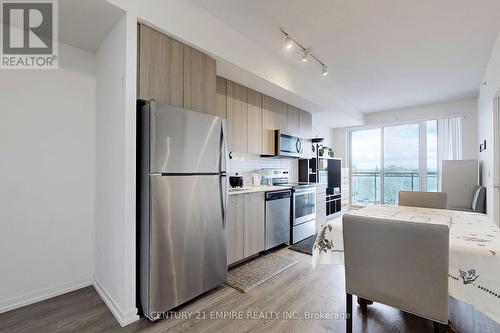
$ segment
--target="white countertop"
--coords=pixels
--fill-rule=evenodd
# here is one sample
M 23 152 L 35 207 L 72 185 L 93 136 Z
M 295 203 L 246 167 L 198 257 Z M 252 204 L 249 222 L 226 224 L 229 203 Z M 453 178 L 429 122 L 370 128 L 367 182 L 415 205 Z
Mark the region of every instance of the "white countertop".
M 289 189 L 292 187 L 288 186 L 271 186 L 264 185 L 260 186 L 244 186 L 243 188 L 239 188 L 239 187 L 235 189 L 229 187 L 229 192 L 228 190 L 229 195 L 243 194 L 260 192 L 264 192 L 276 190 Z

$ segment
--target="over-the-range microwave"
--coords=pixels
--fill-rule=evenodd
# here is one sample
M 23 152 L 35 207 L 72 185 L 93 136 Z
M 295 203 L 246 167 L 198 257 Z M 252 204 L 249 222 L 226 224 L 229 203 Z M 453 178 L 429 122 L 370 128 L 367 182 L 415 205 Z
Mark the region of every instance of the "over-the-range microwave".
M 294 157 L 298 158 L 302 157 L 303 149 L 303 139 L 295 135 L 284 132 L 280 130 L 275 130 L 275 156 L 280 157 Z

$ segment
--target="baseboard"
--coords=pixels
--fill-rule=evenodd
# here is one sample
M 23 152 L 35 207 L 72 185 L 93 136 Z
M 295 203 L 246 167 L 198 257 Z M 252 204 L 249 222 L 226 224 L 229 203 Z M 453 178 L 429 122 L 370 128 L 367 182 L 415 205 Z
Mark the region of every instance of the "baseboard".
M 6 312 L 12 310 L 25 306 L 48 299 L 54 297 L 92 285 L 94 283 L 90 277 L 88 278 L 79 280 L 44 289 L 40 291 L 30 293 L 3 301 L 0 302 L 0 313 Z
M 137 310 L 128 313 L 124 313 L 119 307 L 113 299 L 105 290 L 102 286 L 100 282 L 95 278 L 93 284 L 96 291 L 112 313 L 116 319 L 122 327 L 126 326 L 140 319 L 137 313 Z

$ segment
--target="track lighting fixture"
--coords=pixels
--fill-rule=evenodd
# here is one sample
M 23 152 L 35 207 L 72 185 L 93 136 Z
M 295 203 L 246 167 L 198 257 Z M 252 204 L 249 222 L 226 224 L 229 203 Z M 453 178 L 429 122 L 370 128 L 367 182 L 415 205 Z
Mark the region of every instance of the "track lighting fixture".
M 307 62 L 308 60 L 308 56 L 310 52 L 310 51 L 311 50 L 307 49 L 303 51 L 305 52 L 304 53 L 302 58 L 302 62 Z
M 298 46 L 302 51 L 303 55 L 301 59 L 302 62 L 308 62 L 309 58 L 310 57 L 317 62 L 322 66 L 322 68 L 321 72 L 322 76 L 327 76 L 328 74 L 328 69 L 327 65 L 313 54 L 311 48 L 307 47 L 305 47 L 290 35 L 282 28 L 281 31 L 285 37 L 285 46 L 287 50 L 288 50 L 292 48 L 294 44 Z

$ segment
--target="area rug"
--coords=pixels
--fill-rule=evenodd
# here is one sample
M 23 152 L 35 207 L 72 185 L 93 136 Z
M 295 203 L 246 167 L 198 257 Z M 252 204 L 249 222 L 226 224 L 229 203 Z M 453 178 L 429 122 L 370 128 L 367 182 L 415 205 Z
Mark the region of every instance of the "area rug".
M 263 256 L 262 256 L 229 270 L 228 276 L 227 285 L 241 292 L 246 293 L 273 277 L 289 268 L 297 263 L 297 261 L 281 256 L 272 254 L 268 254 Z
M 314 244 L 317 236 L 317 234 L 315 234 L 299 242 L 298 242 L 288 248 L 295 251 L 312 255 L 313 249 Z

